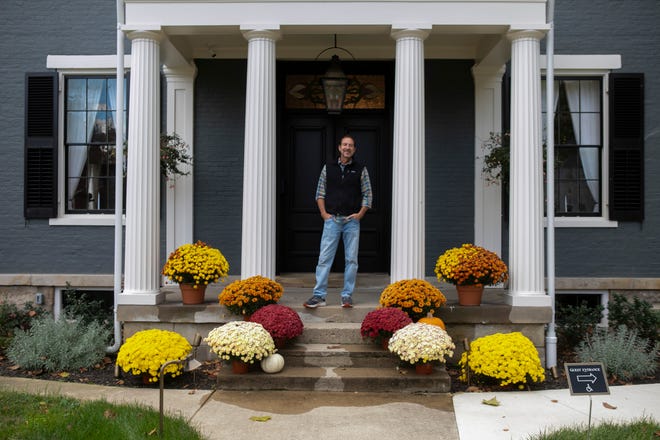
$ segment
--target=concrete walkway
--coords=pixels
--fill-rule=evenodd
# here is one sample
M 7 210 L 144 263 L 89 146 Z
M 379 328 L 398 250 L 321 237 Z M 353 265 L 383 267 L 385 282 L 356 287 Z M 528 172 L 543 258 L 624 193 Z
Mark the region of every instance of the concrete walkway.
M 166 412 L 184 416 L 210 440 L 221 439 L 245 440 L 263 437 L 273 439 L 316 439 L 331 440 L 362 439 L 395 440 L 413 438 L 421 440 L 524 439 L 545 429 L 588 423 L 589 397 L 572 395 L 566 389 L 529 392 L 460 393 L 455 394 L 344 393 L 263 391 L 239 392 L 200 390 L 164 390 L 164 404 Z M 139 403 L 159 409 L 159 389 L 112 387 L 8 377 L 0 377 L 0 389 L 44 393 L 54 393 L 87 400 L 103 399 L 115 403 Z M 660 384 L 609 387 L 611 395 L 592 396 L 592 425 L 606 420 L 617 421 L 633 420 L 645 415 L 660 421 Z M 482 400 L 496 398 L 502 404 L 496 407 L 483 404 Z M 270 420 L 263 422 L 249 420 L 254 416 L 270 416 Z

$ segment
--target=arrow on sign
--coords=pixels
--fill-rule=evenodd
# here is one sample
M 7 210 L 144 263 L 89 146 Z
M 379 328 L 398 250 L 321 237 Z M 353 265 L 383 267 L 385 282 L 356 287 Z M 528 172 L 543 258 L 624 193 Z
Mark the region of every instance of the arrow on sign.
M 578 375 L 577 377 L 577 381 L 580 382 L 589 382 L 594 383 L 597 379 L 597 377 L 592 373 L 588 374 L 590 375 Z

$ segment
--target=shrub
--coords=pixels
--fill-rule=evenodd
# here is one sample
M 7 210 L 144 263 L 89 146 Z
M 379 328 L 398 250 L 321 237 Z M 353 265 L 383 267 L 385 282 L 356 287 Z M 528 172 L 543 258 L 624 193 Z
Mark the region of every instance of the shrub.
M 467 368 L 473 372 L 477 380 L 493 380 L 498 381 L 500 386 L 512 384 L 522 385 L 531 382 L 545 382 L 545 373 L 540 361 L 537 349 L 529 339 L 519 332 L 512 332 L 506 334 L 498 333 L 478 338 L 470 343 L 470 350 L 463 353 L 459 362 L 461 369 L 460 380 L 467 381 Z
M 556 322 L 557 326 L 558 345 L 570 350 L 573 350 L 583 340 L 586 335 L 591 334 L 596 326 L 601 320 L 603 310 L 603 306 L 599 304 L 591 306 L 584 300 L 578 306 L 557 304 Z
M 29 330 L 17 332 L 6 353 L 10 361 L 24 368 L 33 370 L 40 369 L 47 371 L 56 371 L 90 367 L 102 360 L 105 354 L 105 350 L 108 333 L 99 323 L 93 322 L 87 324 L 80 321 L 71 321 L 63 319 L 55 320 L 49 317 L 44 317 L 35 321 Z
M 633 298 L 632 303 L 623 295 L 615 293 L 608 305 L 608 315 L 609 325 L 611 329 L 616 329 L 621 326 L 625 326 L 630 329 L 635 329 L 638 333 L 639 337 L 647 339 L 652 344 L 658 340 L 658 328 L 660 325 L 660 315 L 653 311 L 652 305 L 648 302 L 635 297 Z
M 22 310 L 15 304 L 2 301 L 4 302 L 0 303 L 0 348 L 6 348 L 17 331 L 24 331 L 30 329 L 32 325 L 37 319 L 48 315 L 48 312 L 43 308 L 39 306 L 35 306 L 29 302 L 24 304 Z
M 598 361 L 603 363 L 608 373 L 613 376 L 625 380 L 641 377 L 655 373 L 659 346 L 657 342 L 652 344 L 646 339 L 639 337 L 636 330 L 622 326 L 612 332 L 602 329 L 587 337 L 577 348 L 577 357 L 580 362 L 587 362 Z M 647 351 L 650 344 L 651 350 Z

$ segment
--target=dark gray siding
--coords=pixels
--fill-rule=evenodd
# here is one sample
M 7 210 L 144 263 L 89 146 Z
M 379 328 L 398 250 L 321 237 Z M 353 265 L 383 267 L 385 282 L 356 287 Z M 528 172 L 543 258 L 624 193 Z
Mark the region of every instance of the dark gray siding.
M 195 213 L 194 237 L 220 249 L 230 264 L 230 273 L 235 274 L 240 273 L 241 222 L 242 206 L 244 125 L 245 106 L 246 60 L 196 60 L 198 71 L 195 87 L 195 171 L 194 182 L 195 194 L 194 207 Z
M 425 102 L 426 120 L 426 274 L 432 277 L 436 259 L 446 249 L 473 241 L 474 232 L 474 86 L 471 71 L 474 62 L 469 60 L 454 61 L 435 60 L 426 62 L 425 76 L 426 86 Z
M 622 58 L 622 68 L 616 72 L 645 73 L 645 79 L 645 218 L 643 222 L 620 222 L 617 229 L 556 229 L 556 276 L 656 277 L 660 277 L 660 259 L 657 251 L 660 247 L 660 130 L 660 65 L 657 58 L 660 53 L 660 3 L 656 0 L 628 0 L 624 1 L 596 0 L 587 2 L 580 0 L 564 0 L 557 3 L 555 22 L 555 54 L 620 54 Z
M 116 10 L 114 1 L 102 1 L 74 0 L 56 3 L 36 0 L 28 1 L 6 0 L 2 2 L 0 34 L 0 53 L 2 57 L 0 72 L 2 83 L 0 90 L 0 161 L 2 168 L 0 175 L 0 231 L 2 235 L 0 242 L 0 273 L 113 273 L 114 232 L 112 227 L 50 227 L 47 220 L 25 220 L 23 214 L 24 108 L 25 72 L 46 72 L 46 55 L 111 55 L 116 53 Z

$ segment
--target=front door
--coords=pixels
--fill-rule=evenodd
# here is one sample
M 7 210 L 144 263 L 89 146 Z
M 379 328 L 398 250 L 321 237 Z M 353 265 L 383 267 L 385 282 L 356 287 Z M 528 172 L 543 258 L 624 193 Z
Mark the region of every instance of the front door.
M 369 173 L 373 191 L 373 205 L 361 222 L 360 244 L 358 260 L 360 272 L 389 272 L 389 256 L 391 201 L 391 147 L 388 118 L 385 112 L 352 114 L 346 111 L 340 115 L 329 115 L 317 112 L 284 114 L 281 141 L 279 149 L 279 197 L 278 272 L 314 272 L 316 267 L 323 224 L 315 199 L 315 194 L 320 172 L 324 164 L 337 158 L 337 147 L 343 134 L 350 133 L 355 139 L 357 148 L 355 159 L 365 164 Z M 332 271 L 343 272 L 344 264 L 343 247 L 340 243 Z

